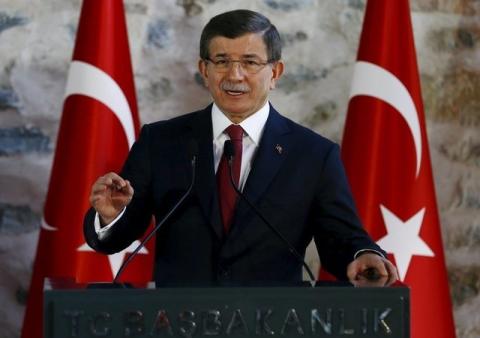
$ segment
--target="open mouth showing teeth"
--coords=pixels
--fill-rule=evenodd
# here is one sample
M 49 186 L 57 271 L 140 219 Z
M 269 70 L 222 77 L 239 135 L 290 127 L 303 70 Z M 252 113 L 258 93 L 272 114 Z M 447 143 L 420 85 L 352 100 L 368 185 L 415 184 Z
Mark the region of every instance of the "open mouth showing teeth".
M 227 89 L 226 93 L 227 91 L 227 94 L 235 96 L 238 96 L 244 94 L 244 92 L 242 91 L 228 91 Z

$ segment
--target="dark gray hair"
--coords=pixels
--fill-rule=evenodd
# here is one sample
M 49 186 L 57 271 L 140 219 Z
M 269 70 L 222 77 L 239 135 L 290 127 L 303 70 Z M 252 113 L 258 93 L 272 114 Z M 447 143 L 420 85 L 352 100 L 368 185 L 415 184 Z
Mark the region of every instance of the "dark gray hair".
M 248 33 L 258 33 L 262 35 L 267 51 L 268 62 L 273 62 L 281 59 L 281 53 L 282 45 L 280 36 L 276 28 L 267 17 L 259 13 L 248 10 L 235 10 L 220 14 L 212 18 L 203 29 L 200 41 L 200 58 L 205 60 L 209 58 L 209 45 L 211 40 L 218 36 L 226 37 L 232 39 L 239 37 Z

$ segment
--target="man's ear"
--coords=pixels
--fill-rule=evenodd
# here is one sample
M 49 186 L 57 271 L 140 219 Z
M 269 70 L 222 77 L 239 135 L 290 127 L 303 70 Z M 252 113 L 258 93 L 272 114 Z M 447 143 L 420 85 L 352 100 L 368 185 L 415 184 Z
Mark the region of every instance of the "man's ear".
M 207 66 L 205 61 L 201 59 L 199 59 L 198 64 L 198 69 L 204 81 L 204 84 L 207 88 L 208 86 L 208 75 Z
M 270 89 L 274 89 L 276 87 L 276 83 L 282 75 L 284 71 L 284 66 L 285 68 L 283 61 L 279 60 L 272 65 L 272 76 L 270 85 Z

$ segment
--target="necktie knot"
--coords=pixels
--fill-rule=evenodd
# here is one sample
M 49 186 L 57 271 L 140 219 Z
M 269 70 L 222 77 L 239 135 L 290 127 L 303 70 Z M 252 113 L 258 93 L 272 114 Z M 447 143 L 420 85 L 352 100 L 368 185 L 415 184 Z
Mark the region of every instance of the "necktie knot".
M 235 125 L 233 124 L 226 128 L 226 131 L 232 141 L 241 141 L 243 137 L 243 128 L 239 125 Z

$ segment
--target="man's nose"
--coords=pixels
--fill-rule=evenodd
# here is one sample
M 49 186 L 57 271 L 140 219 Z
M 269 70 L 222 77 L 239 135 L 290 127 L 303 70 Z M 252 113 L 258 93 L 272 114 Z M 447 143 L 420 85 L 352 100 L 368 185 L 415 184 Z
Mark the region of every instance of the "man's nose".
M 229 66 L 227 74 L 229 78 L 234 79 L 241 79 L 244 77 L 245 73 L 245 72 L 242 66 L 241 62 L 237 61 L 231 61 L 231 63 Z

